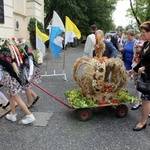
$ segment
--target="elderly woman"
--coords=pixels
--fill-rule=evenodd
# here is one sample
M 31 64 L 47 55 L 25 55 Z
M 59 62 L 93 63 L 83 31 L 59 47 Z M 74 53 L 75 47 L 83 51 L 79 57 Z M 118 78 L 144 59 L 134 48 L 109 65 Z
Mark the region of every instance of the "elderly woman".
M 126 34 L 127 36 L 127 40 L 123 48 L 120 49 L 121 52 L 123 52 L 123 59 L 126 70 L 131 70 L 132 68 L 132 63 L 134 52 L 134 44 L 135 44 L 137 40 L 135 38 L 135 31 L 133 29 L 129 29 Z
M 142 48 L 140 55 L 140 61 L 137 65 L 137 66 L 134 67 L 133 70 L 129 71 L 129 72 L 131 75 L 134 71 L 139 73 L 139 75 L 140 73 L 142 78 L 146 76 L 145 80 L 150 80 L 150 21 L 146 21 L 148 22 L 145 22 L 140 26 L 142 39 L 145 41 Z M 146 124 L 149 112 L 150 112 L 150 93 L 148 94 L 142 93 L 141 97 L 142 101 L 142 114 L 141 118 L 139 122 L 133 129 L 135 131 L 139 131 L 146 128 Z

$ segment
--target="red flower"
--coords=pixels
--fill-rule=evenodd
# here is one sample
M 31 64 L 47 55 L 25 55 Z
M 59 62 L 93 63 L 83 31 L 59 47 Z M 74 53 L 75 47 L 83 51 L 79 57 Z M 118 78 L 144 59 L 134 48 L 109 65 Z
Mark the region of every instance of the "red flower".
M 94 73 L 93 75 L 95 78 L 96 74 L 96 73 Z
M 103 61 L 101 58 L 99 61 L 102 65 Z

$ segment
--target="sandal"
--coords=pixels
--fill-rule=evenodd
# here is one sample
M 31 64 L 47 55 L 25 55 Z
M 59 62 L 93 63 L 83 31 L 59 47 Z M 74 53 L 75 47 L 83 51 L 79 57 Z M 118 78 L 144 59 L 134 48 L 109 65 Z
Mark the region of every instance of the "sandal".
M 33 105 L 38 101 L 39 97 L 38 95 L 34 101 L 33 101 L 32 105 Z
M 32 104 L 29 106 L 26 105 L 28 109 L 30 109 L 34 106 Z

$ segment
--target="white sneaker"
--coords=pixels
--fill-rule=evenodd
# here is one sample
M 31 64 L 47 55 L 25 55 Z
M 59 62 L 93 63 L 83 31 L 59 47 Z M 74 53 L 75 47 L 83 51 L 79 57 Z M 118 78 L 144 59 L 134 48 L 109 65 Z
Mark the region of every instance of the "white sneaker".
M 6 115 L 6 119 L 7 119 L 13 122 L 17 121 L 17 116 L 16 118 L 17 114 L 14 115 L 11 113 Z
M 24 119 L 22 119 L 21 123 L 24 124 L 28 124 L 34 122 L 36 120 L 33 114 L 29 114 L 31 115 L 26 115 Z

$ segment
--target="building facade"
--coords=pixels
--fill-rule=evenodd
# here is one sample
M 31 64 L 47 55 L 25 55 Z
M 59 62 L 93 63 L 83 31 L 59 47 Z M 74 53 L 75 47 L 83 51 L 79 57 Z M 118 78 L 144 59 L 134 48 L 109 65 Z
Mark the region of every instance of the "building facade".
M 28 42 L 29 38 L 29 34 L 28 29 L 27 29 L 30 18 L 34 17 L 44 25 L 44 0 L 0 0 L 0 38 L 9 38 L 13 37 L 20 38 L 25 38 Z

